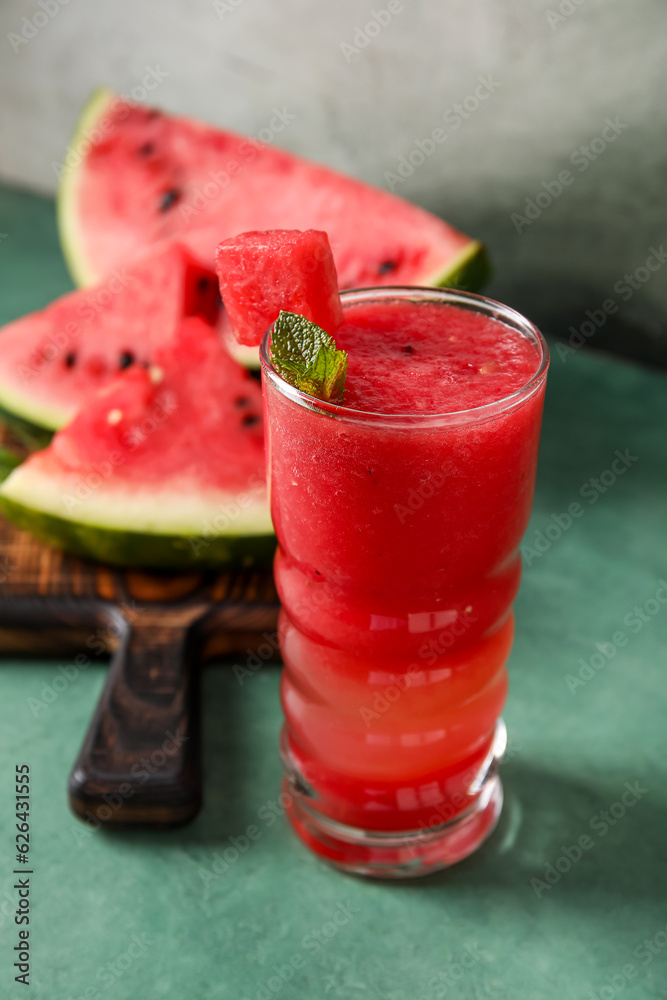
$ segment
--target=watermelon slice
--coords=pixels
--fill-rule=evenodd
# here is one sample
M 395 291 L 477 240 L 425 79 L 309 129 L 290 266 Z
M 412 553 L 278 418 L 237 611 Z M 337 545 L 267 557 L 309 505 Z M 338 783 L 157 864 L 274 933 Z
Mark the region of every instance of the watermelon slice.
M 343 321 L 336 271 L 327 234 L 316 230 L 274 230 L 266 232 L 243 233 L 220 243 L 216 251 L 216 264 L 223 302 L 236 338 L 243 345 L 259 345 L 264 334 L 282 310 L 300 314 L 333 335 Z
M 44 540 L 83 556 L 118 564 L 171 568 L 203 567 L 231 563 L 246 565 L 270 560 L 275 546 L 265 483 L 261 386 L 226 353 L 215 330 L 198 318 L 186 319 L 170 342 L 156 347 L 150 370 L 135 364 L 96 394 L 67 427 L 57 433 L 48 448 L 31 456 L 8 477 L 0 490 L 0 505 L 7 518 Z
M 99 389 L 113 380 L 119 371 L 133 364 L 150 364 L 158 346 L 169 340 L 186 316 L 200 315 L 213 323 L 219 310 L 219 296 L 215 274 L 201 266 L 183 246 L 168 243 L 133 265 L 113 270 L 101 285 L 63 295 L 45 309 L 12 322 L 0 331 L 0 414 L 31 444 L 45 445 L 53 431 L 63 426 Z
M 86 106 L 62 168 L 58 207 L 61 241 L 72 273 L 78 284 L 90 284 L 165 239 L 181 239 L 206 267 L 212 267 L 214 250 L 220 240 L 247 230 L 320 228 L 329 234 L 341 288 L 379 285 L 455 285 L 473 289 L 479 287 L 488 269 L 482 246 L 434 216 L 400 198 L 256 140 L 133 104 L 107 91 L 98 91 Z

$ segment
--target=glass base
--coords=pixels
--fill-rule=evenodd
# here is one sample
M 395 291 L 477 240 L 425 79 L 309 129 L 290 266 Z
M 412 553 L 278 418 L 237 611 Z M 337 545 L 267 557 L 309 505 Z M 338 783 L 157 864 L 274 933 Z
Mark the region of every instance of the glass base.
M 392 832 L 369 831 L 351 827 L 328 819 L 313 807 L 307 793 L 308 786 L 302 779 L 283 750 L 283 762 L 286 772 L 283 788 L 289 801 L 286 813 L 293 828 L 302 841 L 323 860 L 342 871 L 352 874 L 389 879 L 421 877 L 451 866 L 473 853 L 493 832 L 501 813 L 503 801 L 503 789 L 497 770 L 505 748 L 506 734 L 504 723 L 499 719 L 492 751 L 475 783 L 477 794 L 473 804 L 463 813 L 440 825 L 419 830 Z

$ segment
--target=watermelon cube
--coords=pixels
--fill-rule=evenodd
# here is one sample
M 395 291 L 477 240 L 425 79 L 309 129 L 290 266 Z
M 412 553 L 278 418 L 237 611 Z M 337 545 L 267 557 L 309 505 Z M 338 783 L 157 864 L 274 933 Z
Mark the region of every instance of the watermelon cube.
M 221 242 L 216 249 L 216 264 L 222 297 L 235 337 L 241 345 L 258 345 L 266 331 L 282 310 L 299 314 L 318 325 L 332 336 L 343 321 L 336 270 L 327 234 L 321 231 L 278 230 L 246 232 Z

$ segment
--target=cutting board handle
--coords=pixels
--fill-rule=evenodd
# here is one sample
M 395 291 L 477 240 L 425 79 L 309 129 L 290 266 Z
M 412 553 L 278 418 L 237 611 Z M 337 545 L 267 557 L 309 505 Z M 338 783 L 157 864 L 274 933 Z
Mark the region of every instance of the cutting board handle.
M 202 799 L 199 706 L 199 664 L 192 647 L 192 625 L 205 612 L 205 607 L 144 607 L 134 621 L 129 621 L 118 612 L 110 611 L 121 638 L 111 663 L 104 688 L 68 783 L 70 805 L 77 816 L 92 826 L 124 826 L 130 824 L 173 826 L 189 822 L 199 811 Z

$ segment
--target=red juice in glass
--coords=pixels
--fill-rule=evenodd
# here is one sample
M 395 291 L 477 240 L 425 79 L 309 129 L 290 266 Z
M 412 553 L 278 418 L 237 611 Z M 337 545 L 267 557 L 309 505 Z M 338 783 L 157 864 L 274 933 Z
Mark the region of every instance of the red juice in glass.
M 533 495 L 548 353 L 539 331 L 515 311 L 478 296 L 446 290 L 385 288 L 342 293 L 345 323 L 335 334 L 337 347 L 349 353 L 344 406 L 313 399 L 282 380 L 269 363 L 267 334 L 262 349 L 272 515 L 279 543 L 274 575 L 282 603 L 280 638 L 284 664 L 282 696 L 285 719 L 282 738 L 289 820 L 304 842 L 326 860 L 348 871 L 386 877 L 421 875 L 453 863 L 472 852 L 494 828 L 503 802 L 497 770 L 505 740 L 501 714 L 507 691 L 506 665 L 513 634 L 512 604 L 520 581 L 519 545 L 529 517 Z

